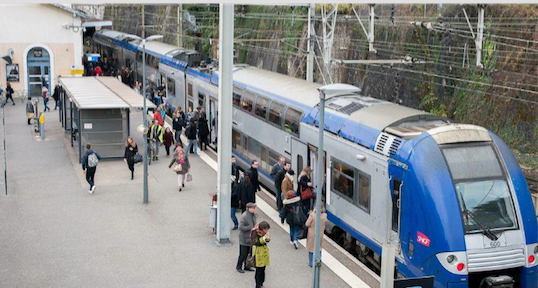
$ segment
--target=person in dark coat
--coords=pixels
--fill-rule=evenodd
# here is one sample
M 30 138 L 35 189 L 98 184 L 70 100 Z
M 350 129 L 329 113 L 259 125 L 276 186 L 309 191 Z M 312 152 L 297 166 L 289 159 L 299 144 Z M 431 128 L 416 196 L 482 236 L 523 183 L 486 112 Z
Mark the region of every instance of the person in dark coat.
M 181 115 L 181 114 L 176 111 L 173 116 L 172 123 L 173 132 L 175 133 L 175 140 L 178 144 L 179 142 L 182 148 L 183 146 L 183 144 L 180 136 L 184 125 L 184 119 Z
M 196 130 L 197 121 L 192 118 L 192 115 L 189 121 L 189 125 L 185 128 L 185 134 L 188 139 L 188 145 L 186 150 L 187 154 L 193 146 L 194 149 L 194 155 L 198 157 L 197 150 L 197 128 Z
M 298 182 L 297 195 L 301 196 L 301 199 L 303 198 L 301 195 L 303 191 L 307 188 L 313 189 L 313 186 L 311 182 L 311 170 L 310 166 L 306 166 L 299 175 L 298 180 Z M 301 201 L 303 205 L 304 210 L 307 214 L 310 209 L 311 209 L 311 205 L 312 197 L 308 199 L 302 200 Z
M 6 88 L 6 104 L 9 99 L 11 99 L 13 105 L 15 105 L 15 101 L 13 99 L 14 90 L 12 88 L 10 83 L 8 81 Z
M 240 184 L 240 191 L 239 198 L 241 210 L 244 212 L 246 209 L 246 204 L 249 203 L 255 203 L 256 201 L 255 196 L 256 192 L 254 186 L 251 181 L 250 176 L 251 175 L 245 174 Z
M 284 191 L 284 193 L 282 193 L 282 183 L 288 170 L 292 169 L 291 168 L 291 163 L 290 163 L 286 161 L 284 164 L 283 169 L 279 170 L 276 175 L 275 178 L 275 186 L 277 193 L 276 192 L 277 209 L 279 212 L 281 211 L 283 206 L 282 201 L 285 195 L 286 195 Z
M 231 218 L 235 226 L 231 229 L 233 230 L 237 230 L 238 228 L 238 220 L 236 216 L 236 213 L 240 206 L 239 202 L 240 184 L 235 182 L 236 181 L 232 181 L 231 192 L 232 190 L 231 197 Z
M 239 169 L 236 163 L 236 157 L 234 156 L 231 157 L 232 169 L 231 174 L 233 183 L 239 183 Z
M 200 149 L 203 150 L 207 150 L 207 146 L 209 143 L 208 137 L 209 133 L 208 121 L 207 120 L 205 113 L 201 113 L 198 122 L 198 127 L 197 125 L 198 132 Z
M 249 174 L 250 176 L 251 181 L 254 187 L 255 191 L 260 191 L 260 187 L 258 177 L 258 173 L 257 169 L 259 165 L 258 161 L 257 160 L 253 160 L 251 163 L 251 167 L 246 171 L 245 170 L 245 174 Z
M 95 176 L 97 165 L 98 164 L 94 163 L 94 167 L 89 159 L 90 155 L 95 154 L 95 155 L 98 161 L 102 158 L 101 157 L 98 153 L 91 149 L 91 144 L 87 142 L 86 147 L 87 150 L 82 158 L 81 164 L 82 166 L 83 172 L 86 176 L 86 180 L 90 185 L 90 189 L 88 192 L 91 194 L 93 194 L 96 188 L 95 181 Z M 92 158 L 96 158 L 94 157 L 92 156 Z
M 174 136 L 171 131 L 169 127 L 167 127 L 163 135 L 163 141 L 165 148 L 167 157 L 170 157 L 170 147 L 175 143 Z
M 134 178 L 134 156 L 138 153 L 138 149 L 137 145 L 134 140 L 131 136 L 129 136 L 125 144 L 126 148 L 125 147 L 124 160 L 128 165 L 129 169 L 131 172 L 131 180 L 135 179 Z
M 54 90 L 52 97 L 54 99 L 55 103 L 54 111 L 55 109 L 61 105 L 59 105 L 60 89 L 59 84 L 56 84 Z
M 256 209 L 256 203 L 246 203 L 245 207 L 249 210 L 243 212 L 240 218 L 239 225 L 239 255 L 238 260 L 236 266 L 236 270 L 240 273 L 244 273 L 243 266 L 246 271 L 255 271 L 255 269 L 251 267 L 246 266 L 246 259 L 249 253 L 252 253 L 252 246 L 250 234 L 257 222 L 255 213 Z
M 302 213 L 301 205 L 301 198 L 295 195 L 294 191 L 291 190 L 286 193 L 286 198 L 283 202 L 284 206 L 282 210 L 281 217 L 281 223 L 284 223 L 284 219 L 288 223 L 290 231 L 290 244 L 294 245 L 295 249 L 298 249 L 298 246 L 296 234 L 303 225 L 295 215 L 297 211 L 298 212 Z

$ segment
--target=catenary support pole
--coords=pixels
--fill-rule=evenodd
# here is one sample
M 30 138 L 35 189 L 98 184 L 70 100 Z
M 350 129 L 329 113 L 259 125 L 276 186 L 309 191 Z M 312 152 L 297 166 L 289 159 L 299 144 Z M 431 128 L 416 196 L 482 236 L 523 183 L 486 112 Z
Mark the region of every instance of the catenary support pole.
M 183 13 L 182 4 L 178 4 L 177 13 L 177 39 L 176 39 L 178 48 L 179 47 L 183 47 L 183 40 L 182 36 L 183 30 L 183 24 L 182 26 L 183 20 Z
M 217 238 L 216 242 L 217 246 L 230 244 L 231 190 L 231 165 L 232 105 L 233 77 L 233 62 L 234 20 L 234 4 L 220 4 L 219 31 L 219 84 L 218 121 L 219 125 L 218 134 L 218 163 L 219 167 L 218 171 L 217 224 Z
M 479 11 L 478 14 L 478 23 L 477 30 L 476 47 L 477 51 L 476 58 L 476 65 L 479 67 L 483 67 L 483 64 L 481 63 L 482 53 L 482 43 L 483 39 L 484 23 L 485 5 L 483 4 L 478 4 Z
M 148 140 L 147 133 L 144 133 L 144 157 L 143 164 L 144 162 L 143 173 L 143 203 L 146 204 L 148 203 L 148 157 L 147 152 Z M 146 78 L 145 71 L 146 73 L 145 66 L 146 60 L 145 45 L 146 41 L 144 38 L 143 43 L 143 65 L 142 69 L 143 93 L 143 124 L 144 126 L 148 125 L 147 121 L 146 94 Z
M 314 66 L 314 59 L 315 55 L 314 50 L 314 37 L 313 39 L 314 25 L 313 18 L 315 15 L 315 4 L 311 3 L 309 7 L 308 13 L 308 36 L 307 47 L 308 53 L 307 58 L 306 77 L 306 81 L 313 82 Z
M 141 12 L 141 21 L 142 25 L 141 29 L 142 27 L 141 34 L 142 36 L 140 37 L 144 38 L 146 37 L 145 34 L 145 5 L 142 5 Z
M 369 4 L 370 13 L 369 17 L 370 22 L 369 29 L 370 30 L 368 39 L 369 43 L 369 51 L 372 52 L 376 52 L 376 51 L 373 47 L 373 42 L 374 44 L 375 37 L 374 33 L 375 29 L 374 22 L 375 24 L 375 9 L 374 11 L 375 4 Z
M 2 112 L 3 132 L 3 148 L 4 168 L 4 177 L 5 195 L 8 195 L 7 176 L 7 150 L 6 141 L 5 122 L 5 105 L 3 105 L 2 108 Z
M 320 236 L 322 235 L 320 229 L 320 225 L 322 193 L 321 193 L 323 185 L 323 169 L 324 165 L 323 160 L 323 153 L 324 149 L 323 145 L 324 127 L 325 93 L 320 90 L 319 123 L 318 154 L 317 178 L 316 197 L 316 217 L 315 230 L 314 253 L 313 275 L 312 288 L 320 288 L 320 272 L 321 268 L 320 247 Z

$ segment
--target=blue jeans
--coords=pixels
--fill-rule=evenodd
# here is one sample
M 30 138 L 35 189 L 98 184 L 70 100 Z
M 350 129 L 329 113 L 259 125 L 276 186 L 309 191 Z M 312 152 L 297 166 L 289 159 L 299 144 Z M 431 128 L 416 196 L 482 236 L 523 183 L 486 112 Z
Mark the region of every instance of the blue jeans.
M 238 220 L 236 216 L 236 211 L 237 213 L 238 208 L 234 207 L 231 207 L 231 217 L 234 224 L 234 227 L 238 227 Z
M 298 240 L 296 236 L 300 228 L 300 226 L 298 225 L 290 225 L 290 241 L 294 242 Z
M 44 111 L 48 110 L 46 109 L 50 110 L 50 107 L 47 106 L 47 104 L 49 100 L 50 99 L 46 98 L 44 100 Z
M 310 253 L 309 251 L 309 266 L 312 267 L 313 265 L 313 259 L 314 261 L 313 253 Z M 321 251 L 319 252 L 320 254 L 320 261 L 321 259 Z
M 188 145 L 186 151 L 186 153 L 189 153 L 191 147 L 194 146 L 194 155 L 197 156 L 198 156 L 197 151 L 197 146 L 196 142 L 198 141 L 189 139 L 188 141 Z

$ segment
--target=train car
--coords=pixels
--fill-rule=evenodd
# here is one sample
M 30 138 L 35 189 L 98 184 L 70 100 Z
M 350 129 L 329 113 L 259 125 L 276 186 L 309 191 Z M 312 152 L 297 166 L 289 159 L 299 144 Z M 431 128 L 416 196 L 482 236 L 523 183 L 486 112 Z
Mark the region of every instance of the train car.
M 384 244 L 397 246 L 395 265 L 399 277 L 435 276 L 435 287 L 479 287 L 494 280 L 514 281 L 515 287 L 538 288 L 538 226 L 526 181 L 514 156 L 506 144 L 492 132 L 478 126 L 452 123 L 446 119 L 429 113 L 358 94 L 335 96 L 327 101 L 324 130 L 325 138 L 323 167 L 317 167 L 317 141 L 319 125 L 318 88 L 322 85 L 244 65 L 234 67 L 232 150 L 242 169 L 247 169 L 253 159 L 259 160 L 260 182 L 274 191 L 269 171 L 280 155 L 284 155 L 298 173 L 307 165 L 312 167 L 314 184 L 317 168 L 324 171 L 322 192 L 330 222 L 326 231 L 359 257 L 379 267 Z M 215 68 L 179 66 L 163 63 L 165 55 L 161 55 L 159 69 L 167 75 L 184 75 L 184 84 L 183 98 L 177 102 L 184 107 L 204 107 L 211 113 L 210 120 L 216 119 L 218 76 Z

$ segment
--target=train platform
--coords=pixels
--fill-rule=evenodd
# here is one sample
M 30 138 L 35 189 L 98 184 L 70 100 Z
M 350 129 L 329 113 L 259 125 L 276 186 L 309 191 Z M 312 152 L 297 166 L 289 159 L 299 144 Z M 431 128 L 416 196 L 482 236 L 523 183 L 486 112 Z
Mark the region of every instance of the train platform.
M 76 152 L 58 120 L 58 111 L 46 112 L 46 138 L 43 142 L 26 121 L 23 104 L 5 106 L 8 188 L 8 196 L 0 195 L 0 287 L 254 287 L 254 272 L 238 273 L 235 269 L 238 253 L 238 231 L 231 231 L 232 246 L 219 247 L 215 245 L 215 235 L 209 225 L 209 207 L 212 195 L 216 190 L 217 181 L 215 153 L 200 151 L 200 157 L 190 156 L 192 182 L 188 182 L 182 192 L 177 191 L 177 176 L 168 166 L 171 158 L 166 158 L 164 147 L 160 152 L 160 160 L 149 165 L 149 204 L 143 204 L 142 165 L 135 166 L 135 179 L 131 180 L 127 165 L 121 160 L 101 160 L 97 169 L 95 194 L 90 195 Z M 280 224 L 272 195 L 263 190 L 257 194 L 258 221 L 267 220 L 271 226 L 272 240 L 269 244 L 272 265 L 267 268 L 265 287 L 310 287 L 313 270 L 307 265 L 308 257 L 303 239 L 298 250 L 289 244 L 288 226 Z M 379 287 L 379 277 L 325 236 L 321 280 L 322 287 Z M 142 149 L 142 135 L 136 131 L 137 123 L 142 123 L 142 114 L 131 113 L 131 134 Z

